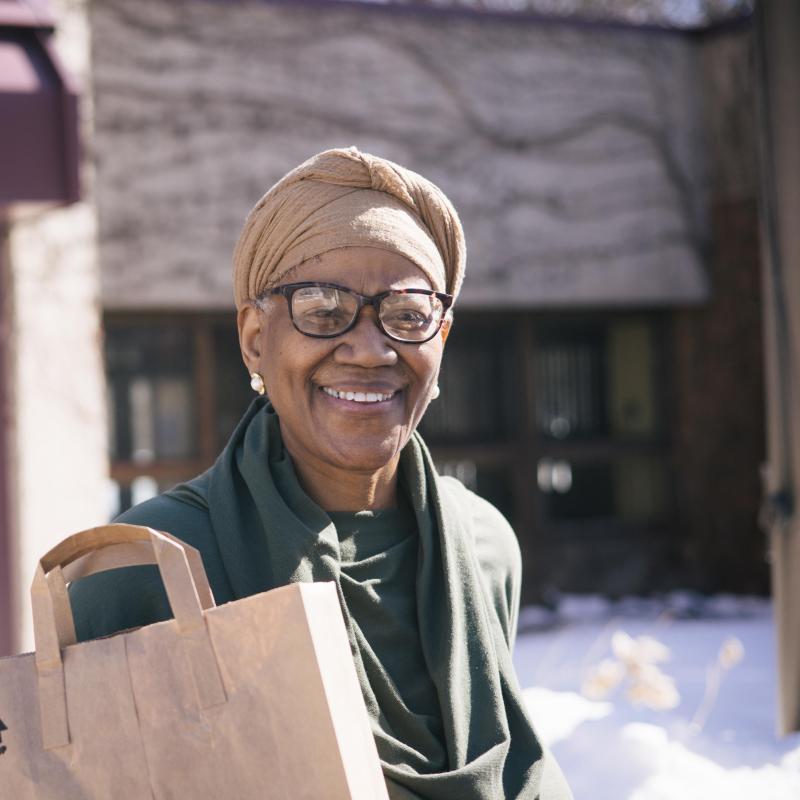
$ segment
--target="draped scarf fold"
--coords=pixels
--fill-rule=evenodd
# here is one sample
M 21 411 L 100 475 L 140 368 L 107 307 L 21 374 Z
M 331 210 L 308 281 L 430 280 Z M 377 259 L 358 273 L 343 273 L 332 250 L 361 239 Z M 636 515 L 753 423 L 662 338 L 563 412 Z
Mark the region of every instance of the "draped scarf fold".
M 301 492 L 292 471 L 276 468 L 288 456 L 282 445 L 277 414 L 261 399 L 253 403 L 209 474 L 208 501 L 211 522 L 235 597 L 242 597 L 296 581 L 333 581 L 337 585 L 355 664 L 392 800 L 489 800 L 542 797 L 543 768 L 551 757 L 543 751 L 526 714 L 503 631 L 485 592 L 474 551 L 468 493 L 457 483 L 439 479 L 423 440 L 415 433 L 401 455 L 401 480 L 415 513 L 419 534 L 417 577 L 417 609 L 422 652 L 439 699 L 447 759 L 446 769 L 432 773 L 416 741 L 404 741 L 399 732 L 410 730 L 384 714 L 375 696 L 384 695 L 391 679 L 364 643 L 343 592 L 337 531 L 328 515 Z M 546 798 L 570 798 L 559 772 L 556 787 Z

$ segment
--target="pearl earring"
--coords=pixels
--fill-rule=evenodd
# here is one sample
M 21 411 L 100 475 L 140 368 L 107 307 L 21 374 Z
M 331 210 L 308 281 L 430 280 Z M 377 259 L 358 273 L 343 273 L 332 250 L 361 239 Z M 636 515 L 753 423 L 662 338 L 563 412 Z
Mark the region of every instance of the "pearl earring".
M 437 384 L 434 388 L 431 395 L 431 400 L 435 400 L 436 399 L 440 396 L 441 391 L 439 385 Z
M 250 386 L 256 393 L 260 395 L 264 395 L 266 390 L 263 378 L 258 372 L 251 372 L 250 375 Z

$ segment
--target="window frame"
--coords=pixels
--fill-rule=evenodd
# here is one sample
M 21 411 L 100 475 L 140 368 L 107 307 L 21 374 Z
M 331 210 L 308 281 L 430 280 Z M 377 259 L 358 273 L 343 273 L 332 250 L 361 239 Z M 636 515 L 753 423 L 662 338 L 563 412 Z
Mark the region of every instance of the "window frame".
M 201 473 L 211 465 L 219 453 L 219 444 L 215 438 L 217 409 L 215 390 L 216 357 L 214 343 L 214 328 L 223 327 L 228 319 L 235 330 L 235 312 L 201 312 L 160 310 L 151 312 L 117 311 L 105 311 L 103 322 L 104 332 L 137 326 L 173 325 L 188 329 L 191 335 L 193 363 L 205 365 L 206 369 L 194 369 L 192 375 L 193 397 L 195 402 L 193 434 L 196 438 L 196 451 L 194 456 L 185 458 L 163 458 L 141 463 L 132 459 L 111 459 L 110 478 L 122 487 L 127 487 L 137 478 L 147 476 L 153 478 L 161 485 L 183 481 Z M 106 376 L 110 384 L 111 374 L 105 362 Z M 246 379 L 246 371 L 242 365 L 242 380 Z

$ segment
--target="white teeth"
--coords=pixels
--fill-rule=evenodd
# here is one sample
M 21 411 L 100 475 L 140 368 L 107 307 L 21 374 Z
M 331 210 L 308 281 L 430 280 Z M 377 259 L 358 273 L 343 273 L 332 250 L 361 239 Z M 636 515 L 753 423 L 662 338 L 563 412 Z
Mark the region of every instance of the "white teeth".
M 371 403 L 382 402 L 391 399 L 395 393 L 383 394 L 381 393 L 367 392 L 339 391 L 328 387 L 321 387 L 324 392 L 330 396 L 339 399 L 345 399 L 351 401 L 362 403 Z

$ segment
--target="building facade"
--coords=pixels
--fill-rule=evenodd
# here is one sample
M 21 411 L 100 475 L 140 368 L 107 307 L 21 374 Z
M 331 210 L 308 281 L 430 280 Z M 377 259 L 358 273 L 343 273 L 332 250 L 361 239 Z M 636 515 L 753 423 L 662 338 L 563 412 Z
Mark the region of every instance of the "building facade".
M 22 609 L 27 575 L 47 542 L 98 521 L 208 467 L 249 401 L 248 379 L 238 355 L 230 280 L 231 251 L 250 206 L 287 170 L 320 149 L 352 145 L 397 161 L 437 181 L 459 209 L 468 241 L 467 277 L 443 363 L 440 395 L 422 425 L 441 471 L 457 476 L 501 507 L 517 531 L 525 562 L 525 600 L 545 599 L 554 591 L 650 592 L 677 586 L 745 592 L 766 590 L 765 543 L 757 525 L 764 441 L 759 264 L 749 22 L 691 31 L 354 3 L 266 2 L 80 0 L 55 4 L 64 49 L 73 54 L 84 82 L 86 176 L 83 203 L 49 217 L 19 219 L 9 226 L 7 260 L 15 285 L 13 455 L 15 521 L 7 548 L 20 578 L 12 596 Z M 59 503 L 43 503 L 43 484 L 60 487 Z
M 170 3 L 148 0 L 135 6 L 110 0 L 92 7 L 99 258 L 114 425 L 112 467 L 122 507 L 201 469 L 214 458 L 248 399 L 247 379 L 238 357 L 231 302 L 230 254 L 245 214 L 262 193 L 287 170 L 320 149 L 351 144 L 407 165 L 439 183 L 460 210 L 469 245 L 467 276 L 443 366 L 442 395 L 422 424 L 442 471 L 453 473 L 495 502 L 516 526 L 525 558 L 528 599 L 556 590 L 643 592 L 675 585 L 743 591 L 765 591 L 764 541 L 756 525 L 763 440 L 759 275 L 749 25 L 692 33 L 460 13 L 424 13 L 357 4 Z

